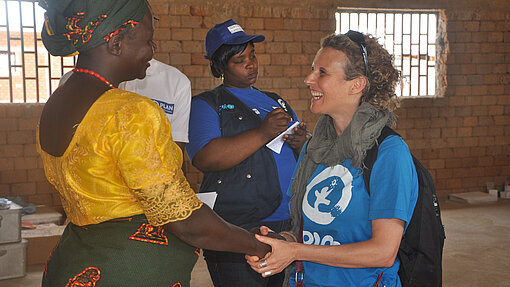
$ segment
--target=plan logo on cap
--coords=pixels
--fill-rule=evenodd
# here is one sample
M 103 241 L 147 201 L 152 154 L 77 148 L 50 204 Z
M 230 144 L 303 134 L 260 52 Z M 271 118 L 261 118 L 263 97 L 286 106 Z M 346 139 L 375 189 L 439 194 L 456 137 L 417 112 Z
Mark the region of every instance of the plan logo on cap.
M 228 29 L 230 32 L 230 33 L 234 34 L 234 33 L 242 31 L 243 33 L 244 31 L 240 25 L 236 24 L 235 25 L 229 26 Z

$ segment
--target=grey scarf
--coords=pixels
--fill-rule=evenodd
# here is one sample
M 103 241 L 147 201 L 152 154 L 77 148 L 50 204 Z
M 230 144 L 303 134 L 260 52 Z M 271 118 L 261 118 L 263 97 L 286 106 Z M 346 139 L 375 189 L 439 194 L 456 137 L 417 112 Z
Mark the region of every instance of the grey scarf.
M 306 152 L 300 163 L 291 187 L 291 198 L 290 209 L 292 224 L 291 232 L 298 238 L 302 219 L 301 207 L 307 184 L 319 164 L 330 166 L 334 166 L 344 162 L 347 158 L 351 159 L 351 165 L 360 170 L 367 151 L 374 145 L 384 126 L 392 126 L 395 122 L 395 117 L 393 113 L 387 110 L 379 111 L 372 105 L 365 102 L 360 105 L 346 129 L 339 135 L 337 135 L 332 118 L 327 115 L 322 115 L 319 119 L 315 128 L 313 137 L 309 140 Z M 288 280 L 292 270 L 292 265 L 286 271 L 286 279 L 283 286 L 288 286 Z

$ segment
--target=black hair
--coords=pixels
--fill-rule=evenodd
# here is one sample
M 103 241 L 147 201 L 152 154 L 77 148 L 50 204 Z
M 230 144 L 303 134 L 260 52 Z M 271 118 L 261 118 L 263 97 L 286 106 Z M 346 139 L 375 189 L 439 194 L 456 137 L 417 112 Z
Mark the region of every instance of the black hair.
M 216 51 L 211 57 L 210 62 L 210 68 L 212 73 L 214 77 L 219 78 L 223 75 L 226 66 L 231 57 L 244 51 L 245 51 L 248 45 L 249 44 L 253 46 L 253 42 L 251 41 L 246 43 L 234 45 L 225 44 L 221 46 Z

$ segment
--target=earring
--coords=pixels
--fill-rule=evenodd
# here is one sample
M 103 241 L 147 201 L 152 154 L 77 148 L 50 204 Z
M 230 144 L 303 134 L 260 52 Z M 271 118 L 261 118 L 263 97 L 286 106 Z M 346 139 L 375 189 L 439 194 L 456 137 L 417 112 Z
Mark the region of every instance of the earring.
M 224 80 L 224 76 L 225 75 L 221 74 L 221 79 L 222 83 Z

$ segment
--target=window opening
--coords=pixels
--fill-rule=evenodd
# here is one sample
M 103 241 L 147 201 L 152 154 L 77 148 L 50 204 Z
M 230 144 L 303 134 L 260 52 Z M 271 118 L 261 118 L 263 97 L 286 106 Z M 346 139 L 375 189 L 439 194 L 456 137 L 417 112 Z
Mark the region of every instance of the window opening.
M 58 86 L 59 80 L 63 74 L 74 67 L 76 57 L 59 57 L 51 56 L 47 51 L 42 42 L 41 33 L 44 23 L 44 10 L 38 4 L 38 0 L 0 0 L 0 103 L 46 102 L 50 95 Z
M 444 63 L 445 55 L 445 34 L 444 23 L 441 11 L 437 10 L 396 10 L 353 8 L 338 8 L 336 15 L 336 33 L 345 33 L 349 30 L 354 30 L 365 33 L 369 33 L 378 38 L 379 43 L 385 47 L 394 57 L 394 66 L 401 71 L 401 81 L 396 90 L 397 96 L 409 97 L 442 96 L 446 85 L 445 80 L 446 71 Z

